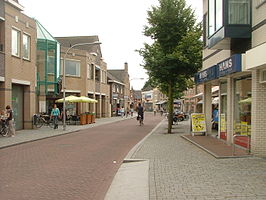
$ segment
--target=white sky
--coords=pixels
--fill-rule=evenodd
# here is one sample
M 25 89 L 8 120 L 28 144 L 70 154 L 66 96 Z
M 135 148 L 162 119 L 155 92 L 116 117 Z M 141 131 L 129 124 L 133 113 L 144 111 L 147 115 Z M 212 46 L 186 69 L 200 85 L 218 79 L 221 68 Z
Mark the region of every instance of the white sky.
M 128 62 L 130 79 L 136 79 L 130 81 L 134 89 L 141 89 L 147 79 L 142 80 L 138 80 L 135 78 L 147 78 L 145 71 L 140 65 L 142 63 L 142 59 L 135 50 L 143 47 L 143 43 L 149 39 L 143 36 L 143 29 L 144 25 L 147 25 L 147 12 L 151 7 L 153 5 L 158 5 L 158 0 L 74 0 L 47 0 L 43 1 L 31 0 L 19 0 L 19 3 L 24 6 L 26 15 L 36 18 L 54 37 L 65 36 L 81 36 L 98 35 L 100 40 L 103 57 L 109 69 L 122 69 L 125 62 Z M 187 0 L 187 4 L 191 5 L 200 21 L 202 17 L 202 0 Z

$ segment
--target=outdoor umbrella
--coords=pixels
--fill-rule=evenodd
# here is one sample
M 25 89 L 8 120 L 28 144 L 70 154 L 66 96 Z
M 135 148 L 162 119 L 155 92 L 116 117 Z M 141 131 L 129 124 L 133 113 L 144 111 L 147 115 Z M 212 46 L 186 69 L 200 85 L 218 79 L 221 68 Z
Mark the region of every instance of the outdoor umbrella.
M 252 98 L 250 97 L 239 101 L 239 103 L 244 104 L 244 103 L 249 104 L 253 103 L 252 102 Z
M 77 102 L 77 101 L 79 97 L 75 96 L 68 96 L 66 97 L 65 97 L 65 102 L 69 102 L 72 103 Z M 63 103 L 64 99 L 64 98 L 62 98 L 55 101 L 58 103 Z

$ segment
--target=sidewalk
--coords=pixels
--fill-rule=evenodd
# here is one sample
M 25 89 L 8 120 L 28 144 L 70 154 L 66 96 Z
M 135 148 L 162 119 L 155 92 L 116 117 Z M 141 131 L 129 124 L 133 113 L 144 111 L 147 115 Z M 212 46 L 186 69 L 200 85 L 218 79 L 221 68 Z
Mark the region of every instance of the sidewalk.
M 58 129 L 54 129 L 44 125 L 44 126 L 38 129 L 24 130 L 22 130 L 16 131 L 16 136 L 14 137 L 4 137 L 0 136 L 0 149 L 20 144 L 52 137 L 61 136 L 59 135 L 69 134 L 81 130 L 98 126 L 123 120 L 130 119 L 132 118 L 130 117 L 112 117 L 108 118 L 104 118 L 96 119 L 96 123 L 84 125 L 67 125 L 65 131 L 63 131 L 63 127 L 60 124 Z
M 227 153 L 232 151 L 231 147 L 213 137 L 199 136 L 191 138 L 189 131 L 189 122 L 185 121 L 173 126 L 173 134 L 167 134 L 167 121 L 163 120 L 154 130 L 130 151 L 124 162 L 119 169 L 107 194 L 105 200 L 129 200 L 133 199 L 144 200 L 175 200 L 173 199 L 188 200 L 196 199 L 205 200 L 214 200 L 219 199 L 240 200 L 266 199 L 266 193 L 265 189 L 266 185 L 266 160 L 261 158 L 241 156 L 242 149 L 237 150 L 238 155 L 233 157 Z M 215 159 L 214 154 L 219 158 L 228 158 L 226 159 Z

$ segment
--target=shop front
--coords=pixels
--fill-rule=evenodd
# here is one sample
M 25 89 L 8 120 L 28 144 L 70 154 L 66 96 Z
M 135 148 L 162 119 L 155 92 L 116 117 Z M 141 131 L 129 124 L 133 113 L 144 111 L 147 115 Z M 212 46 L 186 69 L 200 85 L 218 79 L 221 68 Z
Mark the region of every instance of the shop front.
M 249 149 L 251 130 L 251 106 L 252 84 L 251 73 L 243 69 L 242 61 L 245 57 L 240 54 L 236 54 L 228 58 L 207 69 L 197 73 L 195 76 L 195 80 L 196 84 L 204 84 L 203 103 L 203 111 L 206 116 L 207 129 L 210 134 L 211 132 L 211 119 L 213 108 L 211 105 L 213 101 L 212 89 L 215 84 L 219 84 L 218 108 L 219 117 L 218 122 L 218 138 L 225 140 L 229 144 L 233 143 Z

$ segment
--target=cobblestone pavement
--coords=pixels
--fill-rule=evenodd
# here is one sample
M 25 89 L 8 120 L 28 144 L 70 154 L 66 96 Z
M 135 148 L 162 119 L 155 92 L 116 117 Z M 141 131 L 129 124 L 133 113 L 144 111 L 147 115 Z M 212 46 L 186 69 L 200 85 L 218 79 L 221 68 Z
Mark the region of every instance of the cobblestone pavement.
M 52 137 L 45 139 L 0 149 L 0 161 L 1 165 L 0 172 L 0 199 L 7 200 L 97 200 L 103 199 L 113 178 L 124 158 L 132 147 L 150 132 L 163 118 L 159 117 L 145 118 L 145 125 L 140 127 L 135 119 L 124 120 L 78 131 L 71 134 L 60 135 L 60 137 Z M 57 134 L 51 129 L 52 134 Z M 14 138 L 9 139 L 19 138 L 19 134 Z
M 137 159 L 148 159 L 150 163 L 150 172 L 149 176 L 150 192 L 150 200 L 209 200 L 266 200 L 266 160 L 264 159 L 253 157 L 246 158 L 216 159 L 212 156 L 194 145 L 181 138 L 180 135 L 187 134 L 188 128 L 188 122 L 182 122 L 173 128 L 173 134 L 165 134 L 167 131 L 165 121 L 162 126 L 143 142 L 143 146 L 131 157 Z

